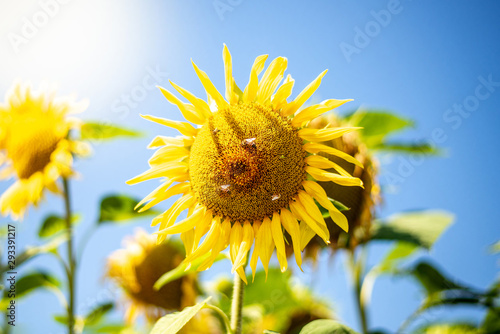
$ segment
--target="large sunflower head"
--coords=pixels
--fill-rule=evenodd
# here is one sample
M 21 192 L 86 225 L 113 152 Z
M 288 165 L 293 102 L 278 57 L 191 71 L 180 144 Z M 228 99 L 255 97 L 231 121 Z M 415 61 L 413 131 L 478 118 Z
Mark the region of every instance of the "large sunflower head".
M 356 159 L 359 163 L 354 164 L 331 154 L 320 152 L 320 155 L 339 165 L 352 175 L 361 179 L 365 187 L 343 187 L 331 182 L 318 182 L 328 196 L 340 202 L 350 209 L 343 212 L 348 221 L 350 233 L 346 234 L 329 218 L 324 219 L 330 231 L 330 245 L 333 249 L 342 248 L 353 248 L 361 242 L 366 241 L 369 237 L 369 232 L 376 204 L 380 203 L 380 190 L 377 179 L 377 162 L 375 158 L 370 152 L 357 132 L 352 132 L 324 143 L 335 149 L 343 151 Z M 333 114 L 330 113 L 317 118 L 310 123 L 309 127 L 318 129 L 335 126 L 344 126 L 347 122 Z M 306 254 L 312 258 L 316 258 L 316 252 L 325 245 L 315 236 L 306 247 Z M 337 173 L 333 168 L 330 172 Z
M 151 169 L 127 182 L 131 184 L 155 178 L 163 178 L 162 184 L 140 203 L 143 211 L 174 195 L 181 195 L 169 209 L 154 219 L 152 226 L 159 225 L 158 237 L 161 242 L 167 235 L 180 233 L 185 245 L 188 263 L 202 256 L 207 257 L 200 270 L 209 268 L 219 253 L 229 245 L 233 268 L 245 282 L 244 268 L 250 248 L 254 245 L 250 265 L 254 273 L 259 257 L 266 271 L 275 247 L 281 269 L 286 271 L 287 263 L 283 230 L 287 231 L 291 237 L 297 263 L 301 265 L 301 251 L 314 235 L 319 235 L 325 243 L 330 243 L 330 234 L 318 204 L 327 210 L 335 223 L 347 231 L 347 218 L 331 203 L 323 188 L 315 181 L 334 182 L 343 186 L 362 186 L 361 180 L 352 176 L 340 166 L 316 153 L 325 152 L 353 162 L 354 158 L 343 152 L 321 143 L 339 137 L 356 129 L 347 127 L 313 129 L 305 126 L 314 118 L 349 101 L 332 99 L 301 109 L 318 87 L 326 71 L 321 74 L 291 101 L 286 101 L 291 94 L 294 82 L 290 75 L 283 79 L 288 59 L 280 57 L 273 60 L 259 79 L 268 55 L 258 56 L 252 67 L 248 84 L 242 92 L 232 77 L 232 60 L 228 49 L 224 45 L 223 56 L 225 68 L 225 98 L 215 87 L 206 74 L 193 64 L 195 70 L 208 95 L 207 103 L 176 84 L 171 85 L 189 102 L 183 102 L 166 89 L 160 88 L 167 100 L 178 107 L 188 121 L 197 125 L 145 115 L 144 118 L 177 130 L 183 135 L 179 137 L 157 136 L 148 147 L 158 149 L 149 161 Z M 187 218 L 175 224 L 176 219 L 183 210 L 188 210 Z M 340 174 L 328 172 L 332 167 Z
M 153 287 L 156 281 L 165 273 L 175 268 L 181 263 L 185 256 L 182 246 L 172 241 L 156 244 L 156 238 L 142 230 L 137 230 L 134 236 L 124 239 L 124 248 L 117 250 L 110 255 L 107 262 L 106 276 L 116 282 L 125 292 L 124 298 L 127 305 L 125 316 L 126 323 L 133 324 L 138 315 L 144 315 L 151 323 L 170 311 L 181 311 L 184 307 L 194 305 L 197 294 L 196 281 L 196 276 L 192 274 L 184 276 L 165 285 L 157 291 Z
M 41 198 L 45 188 L 57 193 L 59 191 L 56 181 L 61 177 L 69 177 L 73 175 L 72 164 L 72 153 L 85 154 L 88 149 L 83 143 L 70 140 L 68 136 L 70 130 L 78 127 L 78 122 L 66 115 L 83 110 L 83 103 L 75 104 L 66 99 L 56 99 L 53 93 L 33 93 L 29 87 L 18 84 L 6 95 L 6 102 L 0 105 L 0 168 L 0 179 L 6 179 L 13 176 L 18 180 L 0 196 L 0 212 L 4 215 L 10 214 L 14 219 L 21 218 L 30 204 L 36 205 Z

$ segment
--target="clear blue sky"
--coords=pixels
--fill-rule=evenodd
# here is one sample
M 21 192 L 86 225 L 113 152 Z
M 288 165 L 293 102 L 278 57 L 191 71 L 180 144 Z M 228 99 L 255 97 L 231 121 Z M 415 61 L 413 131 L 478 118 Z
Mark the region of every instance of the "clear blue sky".
M 168 78 L 202 97 L 204 93 L 190 63 L 190 57 L 210 76 L 219 89 L 223 89 L 222 44 L 226 43 L 232 53 L 235 79 L 242 86 L 246 84 L 252 61 L 260 54 L 286 57 L 297 88 L 303 87 L 325 69 L 329 71 L 317 93 L 317 98 L 355 98 L 343 111 L 361 106 L 388 109 L 415 120 L 418 127 L 397 137 L 401 139 L 417 138 L 431 140 L 433 131 L 441 131 L 446 138 L 440 145 L 446 149 L 448 157 L 426 159 L 390 188 L 380 213 L 382 217 L 404 210 L 426 208 L 448 210 L 456 215 L 456 222 L 437 243 L 430 256 L 451 275 L 478 288 L 489 287 L 498 272 L 498 257 L 488 254 L 487 247 L 499 238 L 497 192 L 500 182 L 496 168 L 500 162 L 496 133 L 500 124 L 500 44 L 499 3 L 493 0 L 477 1 L 373 1 L 368 2 L 345 0 L 308 2 L 304 1 L 161 1 L 139 2 L 113 0 L 108 2 L 74 0 L 48 8 L 35 1 L 25 1 L 21 4 L 0 3 L 0 30 L 0 93 L 4 93 L 16 79 L 30 80 L 37 85 L 43 80 L 59 84 L 61 94 L 73 93 L 90 100 L 90 108 L 81 118 L 107 120 L 147 132 L 142 140 L 125 140 L 94 146 L 94 158 L 77 163 L 83 179 L 72 183 L 74 208 L 86 217 L 77 230 L 81 234 L 97 215 L 96 208 L 100 196 L 112 192 L 125 192 L 141 198 L 154 188 L 152 183 L 129 187 L 123 181 L 146 169 L 150 153 L 145 145 L 156 134 L 173 135 L 169 130 L 140 119 L 139 113 L 149 113 L 181 120 L 181 114 L 155 89 L 148 89 L 150 72 L 156 72 L 155 83 L 168 86 Z M 91 239 L 79 271 L 78 305 L 82 310 L 106 295 L 101 281 L 105 255 L 120 247 L 121 239 L 137 226 L 153 231 L 146 219 L 129 225 L 103 227 Z M 376 283 L 370 315 L 372 328 L 381 327 L 393 330 L 417 307 L 421 295 L 416 285 L 408 280 L 383 278 Z M 345 279 L 341 257 L 333 261 L 323 259 L 316 275 L 311 269 L 298 277 L 305 282 L 312 282 L 315 291 L 333 301 L 341 320 L 359 330 L 350 288 Z M 49 315 L 62 311 L 51 293 L 41 292 L 20 303 L 19 320 L 25 333 L 61 333 L 65 330 L 54 322 Z M 49 196 L 39 210 L 33 210 L 19 228 L 19 246 L 33 244 L 41 218 L 48 212 L 62 212 L 61 199 Z M 471 308 L 462 308 L 455 313 L 434 312 L 429 316 L 435 319 L 460 316 L 477 321 L 484 314 Z M 28 36 L 22 36 L 26 20 L 33 22 L 44 7 L 54 15 Z M 382 160 L 382 169 L 396 175 L 404 162 L 397 158 Z M 63 274 L 52 258 L 37 259 L 36 267 L 53 269 Z M 386 250 L 385 246 L 372 247 L 371 260 L 376 261 Z M 486 90 L 475 91 L 481 80 L 493 81 Z M 25 38 L 22 44 L 12 43 L 12 33 Z M 221 266 L 204 274 L 207 279 L 216 276 Z M 233 3 L 218 11 L 213 3 Z M 123 96 L 135 94 L 127 106 Z M 460 114 L 453 105 L 464 105 Z

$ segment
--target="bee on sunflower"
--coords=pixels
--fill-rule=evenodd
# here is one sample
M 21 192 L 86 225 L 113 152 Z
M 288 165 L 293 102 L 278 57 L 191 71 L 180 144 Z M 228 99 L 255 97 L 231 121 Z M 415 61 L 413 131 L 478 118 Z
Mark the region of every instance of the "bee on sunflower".
M 356 127 L 329 127 L 318 129 L 306 127 L 311 120 L 349 101 L 330 99 L 306 108 L 301 108 L 317 89 L 327 71 L 323 72 L 291 101 L 287 101 L 292 92 L 294 81 L 290 75 L 284 76 L 288 59 L 280 57 L 273 60 L 259 79 L 259 74 L 263 71 L 267 55 L 257 57 L 252 67 L 248 84 L 243 91 L 237 86 L 232 75 L 232 58 L 225 45 L 223 55 L 226 88 L 224 98 L 205 73 L 192 63 L 208 97 L 206 102 L 171 81 L 173 88 L 189 102 L 183 102 L 167 89 L 159 87 L 169 103 L 176 105 L 189 123 L 147 115 L 143 118 L 177 130 L 183 135 L 176 137 L 156 136 L 148 148 L 159 148 L 148 162 L 152 168 L 127 182 L 133 184 L 156 178 L 162 178 L 162 184 L 140 202 L 140 211 L 146 210 L 172 196 L 181 195 L 169 209 L 153 219 L 152 226 L 159 226 L 158 241 L 164 240 L 168 235 L 180 234 L 185 246 L 187 264 L 209 253 L 199 270 L 204 270 L 210 267 L 219 253 L 229 246 L 233 272 L 237 272 L 241 279 L 247 283 L 244 268 L 253 244 L 253 252 L 249 262 L 254 275 L 259 257 L 266 271 L 275 247 L 281 271 L 288 269 L 283 230 L 290 234 L 297 265 L 302 263 L 301 252 L 311 238 L 316 234 L 326 243 L 330 243 L 330 233 L 318 205 L 325 209 L 336 224 L 347 232 L 348 226 L 347 218 L 334 205 L 318 182 L 332 182 L 344 186 L 362 187 L 362 181 L 350 174 L 338 164 L 318 154 L 324 152 L 359 165 L 353 157 L 338 149 L 322 144 L 357 129 Z M 177 216 L 187 209 L 187 218 L 176 223 Z
M 45 189 L 60 194 L 61 190 L 57 182 L 60 177 L 68 178 L 76 175 L 72 168 L 73 160 L 73 154 L 82 155 L 88 154 L 89 148 L 85 143 L 69 139 L 69 131 L 78 129 L 80 124 L 78 120 L 67 116 L 82 111 L 86 108 L 86 102 L 80 103 L 75 103 L 65 98 L 56 98 L 54 93 L 43 92 L 35 94 L 29 85 L 16 84 L 6 96 L 6 102 L 0 105 L 0 169 L 0 180 L 15 177 L 16 181 L 0 196 L 0 211 L 3 216 L 10 214 L 13 219 L 22 219 L 26 210 L 31 205 L 37 205 L 42 198 Z

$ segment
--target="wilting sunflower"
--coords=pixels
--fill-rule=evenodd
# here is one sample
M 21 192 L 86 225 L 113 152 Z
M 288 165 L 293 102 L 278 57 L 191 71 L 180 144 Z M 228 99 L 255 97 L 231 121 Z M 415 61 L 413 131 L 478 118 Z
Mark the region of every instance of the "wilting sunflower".
M 109 256 L 107 263 L 106 276 L 116 282 L 126 293 L 125 301 L 127 305 L 125 316 L 127 323 L 132 324 L 139 315 L 144 315 L 149 321 L 153 322 L 170 311 L 179 311 L 185 307 L 194 305 L 197 294 L 196 281 L 196 276 L 191 274 L 170 282 L 157 291 L 153 287 L 156 281 L 165 273 L 173 269 L 183 261 L 185 254 L 181 246 L 173 242 L 165 242 L 157 245 L 156 238 L 142 230 L 137 230 L 134 236 L 124 239 L 124 248 L 117 250 Z
M 331 147 L 345 152 L 357 160 L 359 164 L 352 163 L 333 155 L 323 152 L 319 154 L 339 165 L 352 175 L 361 179 L 365 187 L 343 187 L 331 182 L 318 182 L 325 191 L 328 196 L 336 199 L 350 209 L 343 212 L 348 221 L 350 233 L 346 234 L 329 218 L 325 218 L 330 234 L 330 247 L 334 249 L 341 248 L 354 248 L 358 244 L 365 241 L 369 238 L 369 232 L 375 208 L 380 201 L 380 190 L 377 180 L 377 161 L 363 142 L 357 132 L 352 132 L 324 143 Z M 346 121 L 330 113 L 319 117 L 309 124 L 309 128 L 321 128 L 346 125 Z M 318 237 L 314 237 L 306 247 L 306 256 L 315 259 L 318 251 L 325 245 Z M 290 255 L 293 251 L 287 250 Z M 333 169 L 329 172 L 336 173 Z
M 61 177 L 71 177 L 74 173 L 72 169 L 73 153 L 83 155 L 88 152 L 88 147 L 83 143 L 71 140 L 68 135 L 71 129 L 78 129 L 79 121 L 67 117 L 69 114 L 82 111 L 85 103 L 76 104 L 67 99 L 56 99 L 53 93 L 33 93 L 30 87 L 17 84 L 6 96 L 6 102 L 0 105 L 0 168 L 0 179 L 6 179 L 12 176 L 17 177 L 17 181 L 0 196 L 0 212 L 4 215 L 10 214 L 14 219 L 22 218 L 26 209 L 31 204 L 37 205 L 42 197 L 45 188 L 56 193 L 60 192 L 56 181 Z
M 203 270 L 209 268 L 219 253 L 229 245 L 233 268 L 246 283 L 244 268 L 250 248 L 255 243 L 250 265 L 254 274 L 259 256 L 266 271 L 275 246 L 281 270 L 286 270 L 287 262 L 283 229 L 290 233 L 297 263 L 301 265 L 301 251 L 312 236 L 317 234 L 328 244 L 330 238 L 328 229 L 317 203 L 328 210 L 334 222 L 347 231 L 348 225 L 346 218 L 331 202 L 323 189 L 316 181 L 329 181 L 345 186 L 362 186 L 361 180 L 353 177 L 337 164 L 315 153 L 324 152 L 338 156 L 354 163 L 355 159 L 342 151 L 320 144 L 357 129 L 346 127 L 315 129 L 304 127 L 314 118 L 349 101 L 330 99 L 300 110 L 302 106 L 317 89 L 326 71 L 322 73 L 290 102 L 286 102 L 292 91 L 294 81 L 289 74 L 281 85 L 288 60 L 282 57 L 274 59 L 259 80 L 258 76 L 263 70 L 267 55 L 257 57 L 252 67 L 248 84 L 243 91 L 236 85 L 232 75 L 232 60 L 228 49 L 224 45 L 223 56 L 225 68 L 225 98 L 219 93 L 207 75 L 193 63 L 194 68 L 208 95 L 208 103 L 175 84 L 170 83 L 189 103 L 183 102 L 166 89 L 160 88 L 167 100 L 178 107 L 187 120 L 197 125 L 146 115 L 141 117 L 178 130 L 184 136 L 174 137 L 157 136 L 148 148 L 159 148 L 148 162 L 152 168 L 127 182 L 132 184 L 155 178 L 163 178 L 162 184 L 140 202 L 141 210 L 145 210 L 172 196 L 181 194 L 172 207 L 154 219 L 152 225 L 159 225 L 159 241 L 163 240 L 167 235 L 180 233 L 185 245 L 187 256 L 185 260 L 188 264 L 198 258 L 209 255 L 198 269 Z M 183 210 L 188 210 L 187 218 L 175 224 L 176 219 Z M 339 174 L 324 171 L 331 168 L 337 170 Z

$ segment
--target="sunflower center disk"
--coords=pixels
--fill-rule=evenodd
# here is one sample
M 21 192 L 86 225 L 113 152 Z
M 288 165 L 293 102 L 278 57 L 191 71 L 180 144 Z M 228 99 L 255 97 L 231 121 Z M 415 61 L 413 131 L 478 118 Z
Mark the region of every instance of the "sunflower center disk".
M 213 114 L 201 129 L 191 149 L 189 166 L 192 185 L 202 203 L 220 217 L 230 218 L 232 222 L 239 222 L 261 220 L 266 216 L 270 217 L 273 213 L 286 206 L 297 193 L 305 176 L 305 152 L 302 148 L 302 141 L 288 119 L 282 116 L 271 108 L 252 103 L 245 103 L 228 107 Z
M 50 162 L 50 158 L 52 153 L 56 148 L 59 140 L 54 133 L 50 125 L 45 122 L 27 119 L 13 124 L 11 128 L 12 134 L 9 140 L 7 150 L 12 161 L 15 169 L 20 179 L 26 179 L 38 171 L 43 171 L 44 167 Z

